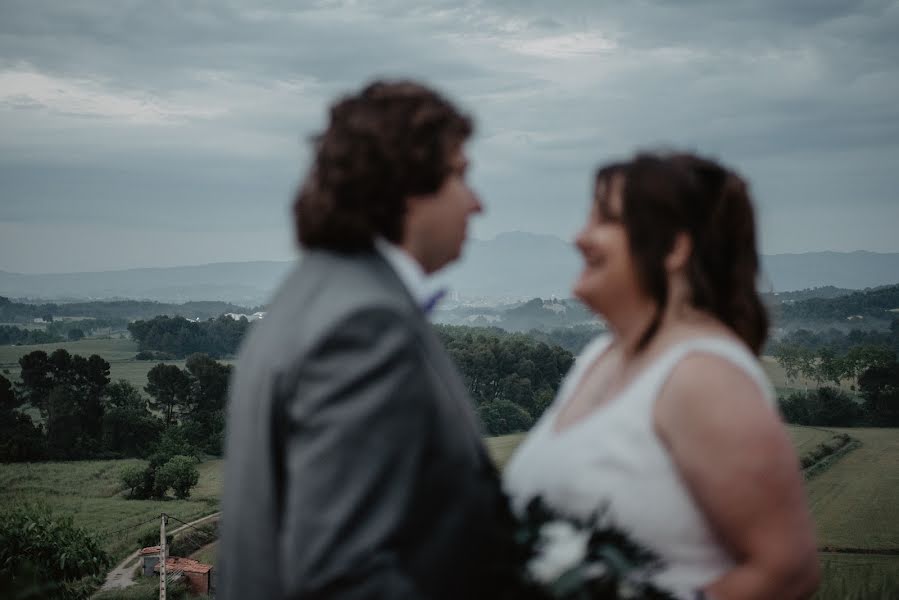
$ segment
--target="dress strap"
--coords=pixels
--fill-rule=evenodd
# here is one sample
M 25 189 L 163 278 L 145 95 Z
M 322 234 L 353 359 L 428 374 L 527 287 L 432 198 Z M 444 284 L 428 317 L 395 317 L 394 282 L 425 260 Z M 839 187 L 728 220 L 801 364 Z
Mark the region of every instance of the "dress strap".
M 733 340 L 723 337 L 704 337 L 687 340 L 676 345 L 669 349 L 657 362 L 658 370 L 651 379 L 654 388 L 651 396 L 654 400 L 663 385 L 677 365 L 687 356 L 694 353 L 701 353 L 710 354 L 725 359 L 748 375 L 760 389 L 769 405 L 773 406 L 776 402 L 776 395 L 773 387 L 758 359 L 743 345 Z

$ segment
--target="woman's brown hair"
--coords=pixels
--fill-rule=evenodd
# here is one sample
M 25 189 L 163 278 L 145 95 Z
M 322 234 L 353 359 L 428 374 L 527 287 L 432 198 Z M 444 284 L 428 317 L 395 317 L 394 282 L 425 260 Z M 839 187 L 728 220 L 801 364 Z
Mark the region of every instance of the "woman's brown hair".
M 657 331 L 667 303 L 668 287 L 665 259 L 672 249 L 677 233 L 686 233 L 692 241 L 692 252 L 687 265 L 687 276 L 692 292 L 692 304 L 697 308 L 708 311 L 733 330 L 756 354 L 760 353 L 768 334 L 768 316 L 756 288 L 759 270 L 754 213 L 747 183 L 736 173 L 709 159 L 686 153 L 664 155 L 640 154 L 628 162 L 605 166 L 596 173 L 597 192 L 608 186 L 617 175 L 623 177 L 622 202 L 620 215 L 611 209 L 608 194 L 598 194 L 596 201 L 602 218 L 620 221 L 628 233 L 630 251 L 638 270 L 638 278 L 644 290 L 657 303 L 656 314 L 638 344 L 639 349 L 645 348 Z

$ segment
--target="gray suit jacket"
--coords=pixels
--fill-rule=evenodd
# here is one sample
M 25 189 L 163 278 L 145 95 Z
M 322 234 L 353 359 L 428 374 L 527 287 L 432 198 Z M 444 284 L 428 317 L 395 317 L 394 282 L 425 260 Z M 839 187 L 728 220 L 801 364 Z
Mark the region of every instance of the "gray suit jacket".
M 276 294 L 263 321 L 254 325 L 242 348 L 231 384 L 227 428 L 225 484 L 217 593 L 224 600 L 303 598 L 367 599 L 474 598 L 483 587 L 503 533 L 496 527 L 506 516 L 496 473 L 483 447 L 480 430 L 461 378 L 424 316 L 388 264 L 376 253 L 350 257 L 322 251 L 310 251 Z

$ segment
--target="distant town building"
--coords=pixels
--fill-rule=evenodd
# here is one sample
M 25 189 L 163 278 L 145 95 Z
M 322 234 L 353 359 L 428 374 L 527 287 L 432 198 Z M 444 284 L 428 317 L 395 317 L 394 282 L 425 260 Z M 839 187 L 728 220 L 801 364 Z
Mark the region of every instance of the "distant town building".
M 248 315 L 249 314 L 231 313 L 225 313 L 225 317 L 226 316 L 234 320 L 239 320 L 242 318 L 244 318 L 251 322 L 254 321 L 263 319 L 266 313 L 261 311 Z

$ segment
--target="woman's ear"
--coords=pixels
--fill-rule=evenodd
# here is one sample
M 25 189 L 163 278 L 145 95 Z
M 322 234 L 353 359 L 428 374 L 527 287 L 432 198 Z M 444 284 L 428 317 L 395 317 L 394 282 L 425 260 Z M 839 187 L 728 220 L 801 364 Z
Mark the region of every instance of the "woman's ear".
M 693 248 L 692 240 L 686 232 L 678 232 L 675 236 L 671 250 L 665 259 L 665 264 L 666 270 L 670 273 L 680 271 L 685 269 L 692 254 Z

